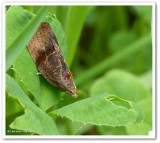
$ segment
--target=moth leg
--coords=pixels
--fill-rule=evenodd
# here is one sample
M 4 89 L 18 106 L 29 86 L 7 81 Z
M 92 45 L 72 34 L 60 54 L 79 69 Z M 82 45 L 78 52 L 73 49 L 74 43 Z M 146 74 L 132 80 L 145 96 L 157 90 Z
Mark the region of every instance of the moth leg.
M 39 72 L 38 71 L 37 76 L 42 74 Z

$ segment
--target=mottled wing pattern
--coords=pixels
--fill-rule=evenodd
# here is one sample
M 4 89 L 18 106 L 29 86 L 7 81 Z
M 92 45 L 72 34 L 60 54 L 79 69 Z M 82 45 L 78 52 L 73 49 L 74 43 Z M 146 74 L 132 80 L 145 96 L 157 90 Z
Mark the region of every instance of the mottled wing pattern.
M 32 38 L 28 45 L 28 48 L 31 55 L 39 70 L 46 80 L 54 86 L 61 90 L 66 92 L 66 93 L 71 95 L 74 97 L 76 97 L 76 89 L 72 76 L 69 78 L 68 79 L 66 75 L 71 72 L 70 71 L 69 69 L 58 45 L 58 43 L 54 33 L 53 32 L 49 24 L 43 21 L 35 34 Z

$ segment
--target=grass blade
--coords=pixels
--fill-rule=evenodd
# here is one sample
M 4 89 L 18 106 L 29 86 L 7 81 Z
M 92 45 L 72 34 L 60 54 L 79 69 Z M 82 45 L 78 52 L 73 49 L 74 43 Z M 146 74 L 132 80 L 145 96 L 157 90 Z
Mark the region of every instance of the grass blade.
M 68 55 L 67 61 L 69 65 L 70 65 L 74 56 L 74 54 L 76 50 L 77 43 L 79 39 L 82 28 L 86 17 L 89 9 L 89 7 L 83 6 L 72 6 L 74 7 L 70 7 L 69 12 L 67 16 L 66 27 L 65 27 L 67 43 L 68 47 L 68 52 L 69 50 L 67 57 Z
M 134 43 L 132 44 L 127 48 L 125 48 L 119 52 L 108 58 L 108 57 L 103 61 L 90 69 L 85 72 L 74 80 L 76 80 L 76 85 L 79 85 L 94 77 L 103 72 L 108 68 L 114 64 L 124 59 L 127 55 L 134 54 L 140 50 L 140 49 L 145 48 L 146 48 L 146 44 L 147 46 L 150 42 L 151 44 L 151 39 L 152 39 L 150 34 L 149 34 L 144 37 L 138 40 Z
M 25 47 L 33 35 L 36 31 L 39 25 L 42 21 L 44 17 L 47 13 L 49 9 L 49 7 L 43 7 L 39 13 L 31 22 L 22 32 L 10 46 L 10 47 L 7 48 L 6 55 L 6 71 L 7 71 L 17 58 Z

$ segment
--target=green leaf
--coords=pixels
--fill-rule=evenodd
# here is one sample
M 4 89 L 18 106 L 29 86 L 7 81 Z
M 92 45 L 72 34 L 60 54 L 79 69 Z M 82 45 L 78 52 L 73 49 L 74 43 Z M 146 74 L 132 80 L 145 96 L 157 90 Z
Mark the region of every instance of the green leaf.
M 152 98 L 150 95 L 149 97 L 139 102 L 139 103 L 143 108 L 145 115 L 144 121 L 140 124 L 131 124 L 127 126 L 126 125 L 126 130 L 129 135 L 140 135 L 138 134 L 144 135 L 148 135 L 151 130 L 152 132 Z
M 90 129 L 94 126 L 89 124 L 84 125 L 83 123 L 77 122 L 72 122 L 71 120 L 64 118 L 66 119 L 62 119 L 59 123 L 58 121 L 57 124 L 59 130 L 62 136 L 63 135 L 67 135 L 65 134 L 70 135 L 80 135 L 84 134 Z
M 142 82 L 146 85 L 146 88 L 151 89 L 152 89 L 152 70 L 150 70 L 148 71 L 142 75 L 141 76 L 140 78 Z
M 150 26 L 151 25 L 152 13 L 152 6 L 132 6 L 132 8 L 135 12 L 135 13 L 141 17 L 142 18 L 144 18 L 145 22 Z
M 111 127 L 105 126 L 97 126 L 98 133 L 102 134 L 103 135 L 127 135 L 126 130 L 124 126 Z
M 60 100 L 60 97 L 61 91 L 60 91 L 47 82 L 43 77 L 40 78 L 41 86 L 41 97 L 42 95 L 41 99 L 42 97 L 41 108 L 44 110 L 46 110 L 52 106 L 58 104 Z
M 10 47 L 7 47 L 6 56 L 6 71 L 7 71 L 17 58 L 21 53 L 33 35 L 36 31 L 38 27 L 42 21 L 44 17 L 47 13 L 49 9 L 49 7 L 43 7 L 39 13 L 36 17 L 32 19 L 32 21 L 28 24 L 27 25 L 14 41 L 13 41 L 11 45 L 7 45 Z M 9 11 L 11 12 L 9 13 L 16 11 L 17 7 L 15 7 Z M 12 28 L 9 29 L 14 29 L 14 27 L 12 27 L 12 23 L 8 23 L 8 27 L 10 25 Z M 19 14 L 15 15 L 12 15 L 13 18 L 17 16 L 18 15 L 19 17 Z M 25 19 L 25 17 L 23 17 L 23 21 L 20 21 L 24 23 Z M 12 35 L 12 31 L 10 31 L 10 36 L 13 36 L 15 35 Z M 18 12 L 16 13 L 21 13 L 21 12 L 18 7 Z M 10 18 L 10 16 L 9 18 L 7 14 L 6 17 L 7 17 L 6 19 Z M 22 9 L 21 9 L 22 11 L 24 10 Z
M 10 96 L 8 96 L 8 93 L 5 98 L 7 99 L 5 99 L 6 101 L 6 106 L 4 107 L 6 107 L 5 111 L 6 117 L 10 117 L 9 116 L 11 117 L 18 113 L 21 113 L 19 112 L 23 111 L 23 109 L 17 101 L 17 100 Z
M 23 8 L 24 9 L 31 12 L 33 11 L 33 7 L 35 6 L 22 6 Z
M 46 110 L 53 105 L 57 104 L 60 99 L 60 91 L 58 91 L 49 83 L 41 76 L 43 75 L 37 75 L 38 71 L 34 62 L 33 61 L 33 60 L 26 47 L 19 57 L 16 61 L 13 66 L 13 70 L 17 73 L 20 78 L 22 83 L 26 86 L 27 90 L 29 90 L 30 94 L 31 92 L 32 94 L 38 102 L 38 103 L 42 109 Z M 26 66 L 27 65 L 29 66 Z M 42 78 L 39 78 L 40 77 Z
M 41 89 L 40 85 L 40 81 L 38 75 L 37 76 L 38 71 L 32 58 L 27 49 L 28 48 L 25 48 L 19 57 L 18 57 L 13 66 L 13 69 L 18 75 L 23 83 L 32 94 L 38 102 L 41 107 L 42 102 Z
M 138 119 L 143 119 L 145 115 L 141 116 L 143 113 L 143 112 L 137 105 L 138 110 L 136 109 L 135 108 L 135 104 L 126 100 L 124 100 L 116 96 L 104 94 L 100 94 L 102 95 L 93 96 L 89 98 L 81 100 L 69 105 L 63 107 L 57 110 L 53 111 L 53 113 L 60 115 L 60 116 L 69 118 L 71 120 L 81 122 L 85 124 L 87 123 L 97 125 L 116 126 L 123 126 L 128 124 L 134 122 L 138 121 L 139 123 Z
M 126 127 L 127 133 L 129 135 L 149 135 L 149 131 L 151 131 L 152 130 L 150 125 L 144 122 L 145 123 L 139 124 L 132 124 Z
M 76 85 L 80 85 L 84 83 L 90 79 L 102 73 L 107 70 L 110 66 L 111 67 L 116 64 L 127 59 L 128 55 L 132 55 L 135 54 L 142 49 L 147 47 L 148 49 L 150 46 L 148 48 L 148 44 L 151 44 L 152 40 L 152 38 L 150 34 L 149 32 L 149 34 L 143 37 L 131 44 L 127 47 L 120 51 L 115 54 L 111 55 L 113 56 L 108 57 L 96 65 L 92 67 L 88 70 L 84 72 L 75 79 L 76 83 Z
M 24 29 L 27 25 L 33 18 L 34 15 L 28 11 L 23 9 L 22 7 L 18 6 L 11 6 L 6 13 L 6 49 L 10 48 L 9 47 L 16 39 Z M 24 44 L 23 47 L 25 47 Z
M 25 114 L 20 117 L 16 118 L 11 125 L 11 128 L 15 129 L 24 130 L 29 130 L 35 133 L 43 135 L 51 135 L 58 134 L 58 130 L 54 121 L 51 117 L 50 117 L 33 103 L 23 91 L 20 87 L 15 81 L 15 80 L 8 75 L 6 75 L 6 85 L 7 93 L 11 96 L 19 100 L 19 101 L 25 108 Z
M 68 53 L 67 57 L 67 61 L 69 64 L 70 65 L 73 59 L 76 49 L 77 44 L 80 36 L 83 25 L 84 25 L 85 19 L 89 10 L 89 7 L 87 6 L 71 6 L 67 15 L 66 27 L 65 28 L 67 42 L 68 48 L 69 53 Z
M 45 80 L 41 80 L 41 84 L 40 81 L 38 74 L 37 76 L 38 71 L 34 62 L 33 61 L 33 60 L 26 47 L 22 52 L 21 54 L 16 60 L 13 66 L 13 69 L 17 74 L 20 78 L 20 79 L 29 91 L 35 98 L 38 102 L 41 108 L 45 110 L 52 106 L 52 105 L 57 104 L 60 98 L 59 94 L 60 94 L 56 89 L 47 82 Z M 17 33 L 17 36 L 23 29 L 23 27 L 25 26 L 20 24 L 24 21 L 24 17 L 34 17 L 34 15 L 28 12 L 20 7 L 11 7 L 11 9 L 9 13 L 9 17 L 15 17 L 16 21 L 10 21 L 11 25 L 8 25 L 9 29 L 11 26 L 12 25 L 18 25 L 16 26 L 20 28 L 18 29 L 12 29 L 13 33 Z M 45 20 L 49 19 L 51 21 L 48 21 L 53 29 L 56 36 L 59 44 L 62 51 L 66 56 L 67 47 L 65 39 L 65 35 L 60 23 L 57 19 L 50 16 L 51 17 L 48 16 Z M 17 15 L 13 16 L 11 12 L 16 13 Z M 17 13 L 17 11 L 21 13 L 21 15 L 19 16 Z M 10 35 L 11 37 L 15 37 L 11 34 Z M 28 23 L 30 19 L 31 20 L 30 18 L 28 21 Z M 24 15 L 24 16 L 20 16 L 22 15 Z M 26 25 L 28 24 L 26 23 L 25 23 Z
M 146 120 L 149 119 L 150 119 L 151 115 L 148 114 L 152 106 L 148 101 L 147 103 L 145 99 L 151 98 L 149 89 L 144 82 L 141 82 L 141 79 L 125 71 L 119 70 L 112 70 L 105 75 L 94 83 L 90 90 L 90 94 L 93 95 L 97 95 L 104 92 L 116 95 L 124 99 L 135 101 L 136 101 L 143 107 L 144 113 L 140 111 L 142 111 L 142 109 L 135 104 L 133 106 L 135 107 L 133 107 L 139 114 L 139 118 L 138 116 L 137 121 L 138 123 L 140 122 L 141 124 L 135 124 L 135 123 L 128 125 L 127 124 L 126 130 L 128 134 L 148 134 L 148 133 L 151 129 L 151 123 L 147 123 Z M 144 115 L 145 113 L 145 117 L 144 119 Z M 142 123 L 141 122 L 143 120 L 144 120 Z M 143 103 L 143 104 L 141 103 L 142 101 Z M 145 107 L 144 105 L 145 103 Z
M 129 31 L 125 30 L 126 31 L 120 31 L 114 34 L 111 35 L 113 36 L 111 36 L 108 44 L 109 46 L 109 50 L 113 53 L 118 52 L 122 49 L 127 47 L 128 45 L 129 47 L 129 44 L 134 42 L 136 39 L 137 38 L 135 33 L 133 31 Z M 128 56 L 130 56 L 129 54 Z
M 40 11 L 43 6 L 33 6 L 33 8 L 32 12 L 37 15 Z
M 150 92 L 146 87 L 140 80 L 139 78 L 128 72 L 121 70 L 113 70 L 109 72 L 108 72 L 101 78 L 95 81 L 95 82 L 92 86 L 90 90 L 90 95 L 97 95 L 102 93 L 106 93 L 113 94 L 120 97 L 121 98 L 128 100 L 135 101 L 139 101 L 149 96 L 150 94 Z
M 64 57 L 65 57 L 66 60 L 67 56 L 67 46 L 64 30 L 62 28 L 61 24 L 57 18 L 52 16 L 55 16 L 53 15 L 48 15 L 45 20 L 47 22 L 49 22 L 52 29 L 54 33 L 55 34 L 58 41 L 59 46 L 62 52 Z
M 67 20 L 66 22 L 67 19 L 70 7 L 71 6 L 58 6 L 56 10 L 56 15 L 59 20 L 61 23 L 63 28 L 65 29 L 65 27 Z

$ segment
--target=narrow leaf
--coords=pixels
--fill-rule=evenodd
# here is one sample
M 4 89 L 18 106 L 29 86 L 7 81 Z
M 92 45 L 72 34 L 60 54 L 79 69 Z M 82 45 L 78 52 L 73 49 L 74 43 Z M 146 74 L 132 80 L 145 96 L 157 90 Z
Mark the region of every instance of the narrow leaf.
M 68 56 L 67 61 L 69 64 L 70 65 L 74 56 L 76 49 L 77 44 L 80 36 L 83 25 L 84 25 L 85 19 L 87 15 L 89 8 L 90 7 L 84 6 L 72 6 L 72 8 L 71 6 L 67 15 L 66 27 L 65 28 L 66 35 L 68 48 L 70 50 L 68 50 L 69 52 L 67 58 Z
M 136 54 L 138 51 L 144 48 L 146 48 L 146 46 L 152 42 L 152 38 L 150 34 L 147 35 L 136 41 L 127 47 L 120 51 L 115 54 L 114 54 L 110 57 L 108 57 L 102 61 L 98 64 L 88 70 L 84 72 L 75 79 L 76 83 L 76 85 L 82 85 L 80 84 L 84 83 L 90 79 L 102 73 L 107 69 L 115 64 L 116 64 L 121 61 L 125 60 L 128 55 Z
M 6 54 L 6 71 L 7 71 L 17 58 L 23 50 L 33 35 L 36 31 L 38 27 L 42 21 L 44 17 L 47 13 L 49 9 L 49 7 L 43 7 L 39 13 L 27 26 L 21 33 L 13 42 L 7 49 Z
M 6 48 L 7 50 L 20 34 L 27 26 L 31 20 L 32 18 L 33 20 L 34 15 L 20 6 L 12 6 L 7 10 L 6 15 Z

